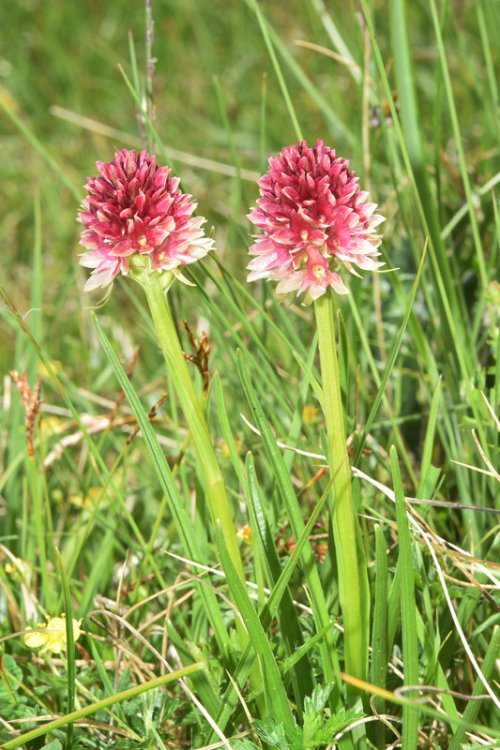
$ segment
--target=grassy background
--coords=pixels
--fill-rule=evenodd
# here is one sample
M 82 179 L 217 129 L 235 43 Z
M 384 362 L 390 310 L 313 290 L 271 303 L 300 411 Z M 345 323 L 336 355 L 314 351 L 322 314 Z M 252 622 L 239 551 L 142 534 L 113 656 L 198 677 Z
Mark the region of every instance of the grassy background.
M 192 589 L 191 568 L 163 552 L 184 553 L 169 513 L 164 514 L 160 484 L 140 438 L 126 444 L 136 419 L 120 392 L 92 323 L 89 297 L 81 292 L 86 273 L 77 267 L 78 229 L 75 217 L 86 176 L 121 147 L 141 145 L 137 114 L 119 66 L 133 79 L 130 51 L 134 47 L 141 82 L 146 68 L 143 3 L 43 3 L 34 0 L 1 5 L 0 14 L 0 141 L 2 148 L 2 283 L 42 348 L 45 366 L 6 306 L 0 320 L 0 359 L 3 387 L 0 478 L 3 566 L 0 570 L 0 624 L 6 655 L 3 661 L 18 701 L 0 686 L 4 720 L 66 712 L 68 705 L 64 661 L 36 659 L 15 633 L 65 609 L 53 543 L 61 550 L 76 613 L 88 634 L 77 643 L 77 704 L 97 700 L 162 672 L 137 630 L 159 651 L 173 645 L 185 665 L 204 653 L 212 657 L 209 684 L 195 683 L 213 716 L 219 714 L 220 689 L 238 661 L 237 646 L 229 640 L 223 655 L 212 642 L 198 589 Z M 392 488 L 389 446 L 397 445 L 406 496 L 494 510 L 498 481 L 489 463 L 498 466 L 499 347 L 498 222 L 495 188 L 498 178 L 498 100 L 494 48 L 500 25 L 495 2 L 331 3 L 328 16 L 319 0 L 261 5 L 301 131 L 310 142 L 320 137 L 350 159 L 387 218 L 383 253 L 393 273 L 351 281 L 352 296 L 340 304 L 342 364 L 348 420 L 356 466 L 373 480 Z M 267 155 L 298 138 L 251 2 L 155 2 L 155 124 L 162 146 L 215 232 L 219 257 L 192 271 L 198 290 L 173 289 L 175 317 L 210 333 L 210 373 L 218 372 L 236 449 L 231 455 L 212 387 L 209 400 L 210 420 L 239 525 L 252 523 L 245 452 L 253 451 L 266 517 L 282 563 L 288 559 L 294 543 L 269 455 L 238 414 L 251 418 L 236 367 L 236 347 L 249 349 L 249 371 L 267 418 L 279 438 L 306 451 L 321 452 L 324 424 L 300 360 L 315 368 L 312 313 L 293 302 L 277 304 L 271 288 L 242 286 L 250 228 L 244 216 L 257 195 L 253 176 L 264 171 Z M 400 561 L 395 509 L 380 488 L 365 480 L 355 484 L 378 621 L 393 667 L 372 669 L 371 681 L 391 689 L 401 685 L 403 628 L 399 617 L 400 569 L 415 569 L 418 679 L 423 683 L 469 695 L 477 681 L 422 536 L 414 533 L 411 559 Z M 126 368 L 139 345 L 132 383 L 147 410 L 167 391 L 155 426 L 189 512 L 203 494 L 194 456 L 183 442 L 186 432 L 165 376 L 139 288 L 119 282 L 98 317 Z M 483 561 L 483 566 L 438 551 L 459 622 L 479 663 L 491 647 L 498 611 L 489 575 L 498 552 L 496 514 L 422 504 L 416 510 L 432 531 Z M 205 718 L 176 690 L 149 694 L 114 711 L 111 735 L 101 727 L 75 730 L 76 741 L 87 747 L 170 746 L 202 747 L 212 739 Z M 42 381 L 42 417 L 36 429 L 35 459 L 27 458 L 23 406 L 8 373 L 14 368 Z M 327 485 L 318 460 L 283 453 L 306 519 Z M 499 730 L 491 703 L 433 694 L 432 706 L 452 717 L 475 705 L 481 725 Z M 322 558 L 330 542 L 322 515 L 313 544 L 332 615 L 338 614 L 334 568 Z M 259 584 L 259 608 L 273 579 L 253 529 L 253 542 L 244 546 L 249 578 Z M 460 730 L 420 714 L 421 746 L 458 747 Z M 113 477 L 111 489 L 85 438 L 51 456 L 61 439 L 78 432 L 67 401 L 93 430 L 96 448 Z M 212 534 L 200 499 L 193 529 L 208 562 L 216 564 Z M 87 616 L 99 604 L 111 611 L 121 586 L 122 614 L 131 606 L 132 634 L 106 614 L 96 624 Z M 268 631 L 280 669 L 286 668 L 283 624 Z M 238 706 L 223 727 L 229 737 L 251 726 Z M 300 564 L 289 582 L 292 596 L 306 606 Z M 427 237 L 431 238 L 414 302 L 409 298 Z M 322 662 L 312 646 L 306 658 L 317 682 L 321 682 Z M 396 737 L 382 728 L 368 737 L 381 748 Z M 8 551 L 28 564 L 24 577 L 10 568 Z M 244 691 L 253 716 L 263 719 L 262 703 Z M 29 723 L 0 726 L 1 741 Z M 144 555 L 138 536 L 151 540 L 155 557 Z M 307 613 L 299 619 L 306 639 L 314 628 Z M 399 708 L 393 705 L 389 721 L 399 731 Z M 169 591 L 148 605 L 140 604 L 165 587 Z M 93 420 L 117 412 L 112 426 Z M 110 715 L 102 711 L 94 720 L 110 726 Z M 380 523 L 377 556 L 374 520 Z M 213 574 L 214 588 L 225 590 Z

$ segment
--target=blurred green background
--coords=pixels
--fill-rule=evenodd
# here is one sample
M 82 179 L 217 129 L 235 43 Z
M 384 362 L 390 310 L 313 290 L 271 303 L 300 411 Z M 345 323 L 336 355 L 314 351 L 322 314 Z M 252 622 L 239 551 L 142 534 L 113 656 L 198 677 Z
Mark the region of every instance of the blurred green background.
M 484 456 L 498 465 L 500 445 L 494 414 L 500 403 L 500 287 L 497 280 L 500 223 L 497 202 L 499 176 L 498 41 L 500 28 L 497 0 L 410 0 L 374 1 L 263 0 L 260 4 L 304 137 L 311 143 L 319 137 L 349 160 L 386 218 L 382 251 L 387 268 L 400 271 L 349 279 L 351 295 L 341 300 L 341 367 L 349 433 L 355 446 L 369 437 L 357 464 L 377 481 L 392 487 L 388 450 L 397 444 L 406 492 L 415 497 L 462 502 L 467 507 L 419 505 L 422 517 L 437 533 L 488 561 L 498 559 L 497 516 L 469 508 L 492 509 L 499 492 L 494 474 L 485 470 Z M 95 160 L 110 161 L 117 148 L 141 148 L 141 130 L 133 98 L 121 72 L 134 79 L 133 50 L 141 86 L 147 69 L 145 8 L 142 0 L 97 2 L 21 0 L 0 3 L 0 203 L 1 283 L 51 361 L 63 387 L 55 386 L 15 318 L 0 304 L 0 376 L 3 381 L 0 440 L 0 541 L 35 568 L 45 528 L 72 566 L 72 587 L 83 615 L 97 596 L 115 596 L 115 572 L 138 543 L 119 506 L 106 493 L 96 516 L 104 481 L 82 439 L 61 448 L 62 437 L 79 438 L 60 391 L 90 423 L 117 412 L 123 423 L 96 429 L 94 440 L 106 466 L 114 467 L 118 455 L 127 458 L 113 471 L 130 513 L 148 539 L 156 518 L 162 520 L 157 547 L 184 552 L 170 516 L 161 517 L 163 494 L 141 440 L 126 440 L 135 423 L 97 338 L 90 312 L 100 296 L 82 293 L 87 271 L 78 266 L 78 209 L 87 175 L 95 174 Z M 301 364 L 310 357 L 314 375 L 314 314 L 294 299 L 277 302 L 271 284 L 239 285 L 216 262 L 244 283 L 251 228 L 245 216 L 257 195 L 256 177 L 264 171 L 267 157 L 298 138 L 251 0 L 153 0 L 155 126 L 165 153 L 215 235 L 217 254 L 189 271 L 199 283 L 195 290 L 176 284 L 169 294 L 176 320 L 208 331 L 211 348 L 210 374 L 217 369 L 241 460 L 252 449 L 276 542 L 285 544 L 287 519 L 260 442 L 239 417 L 246 407 L 236 365 L 236 348 L 249 348 L 253 383 L 276 435 L 315 454 L 322 448 L 323 422 Z M 186 434 L 138 286 L 120 278 L 98 317 L 126 367 L 141 346 L 132 381 L 147 409 L 169 392 L 154 425 L 169 461 L 176 467 L 187 505 L 198 488 L 191 455 L 178 445 Z M 414 544 L 415 577 L 423 610 L 421 676 L 426 684 L 462 689 L 468 696 L 474 683 L 427 553 Z M 463 577 L 451 592 L 477 655 L 485 654 L 496 614 L 479 586 Z M 375 569 L 373 519 L 380 520 L 387 535 L 391 575 L 399 552 L 391 504 L 381 492 L 365 483 L 356 485 L 371 576 Z M 37 466 L 27 458 L 23 404 L 8 374 L 14 367 L 27 374 L 30 385 L 42 377 L 43 414 L 37 429 Z M 311 459 L 284 453 L 305 514 L 317 504 L 326 480 Z M 220 429 L 212 392 L 209 418 L 239 524 L 248 521 L 244 497 Z M 428 233 L 433 236 L 413 306 L 407 304 Z M 44 498 L 47 527 L 35 527 L 33 492 Z M 157 554 L 169 581 L 177 577 L 179 562 Z M 360 4 L 374 21 L 376 44 L 370 45 Z M 8 634 L 20 628 L 4 607 L 2 623 Z M 444 75 L 437 44 L 442 34 L 449 83 Z M 402 119 L 394 123 L 387 100 L 391 92 Z M 331 595 L 333 575 L 327 566 L 321 570 Z M 132 563 L 126 576 L 141 579 L 141 569 Z M 411 114 L 413 83 L 420 116 Z M 11 641 L 24 661 L 23 643 Z M 403 7 L 407 15 L 408 45 L 404 33 Z M 414 76 L 406 66 L 406 52 L 411 56 Z M 93 687 L 96 676 L 90 668 L 86 678 Z M 185 350 L 190 342 L 179 324 Z M 494 712 L 486 705 L 485 724 Z M 440 728 L 433 720 L 430 736 Z
M 2 155 L 1 204 L 2 275 L 5 286 L 23 315 L 30 311 L 35 233 L 34 210 L 36 194 L 40 198 L 44 330 L 52 359 L 64 362 L 68 372 L 83 377 L 95 346 L 87 308 L 96 301 L 81 293 L 86 272 L 77 265 L 79 227 L 75 219 L 86 176 L 95 172 L 95 160 L 110 160 L 116 148 L 141 145 L 135 104 L 120 71 L 132 78 L 131 47 L 135 50 L 141 80 L 146 70 L 146 26 L 144 2 L 43 2 L 20 0 L 0 7 L 0 143 Z M 257 194 L 254 178 L 265 169 L 267 156 L 297 139 L 252 3 L 244 0 L 154 0 L 154 85 L 155 125 L 167 153 L 174 149 L 172 161 L 186 191 L 193 193 L 216 236 L 218 255 L 226 267 L 243 281 L 251 229 L 245 217 Z M 398 267 L 404 288 L 409 289 L 425 238 L 398 143 L 385 98 L 357 2 L 294 0 L 288 3 L 262 2 L 261 7 L 271 26 L 277 56 L 305 137 L 311 142 L 320 137 L 349 159 L 387 218 L 383 251 L 389 267 Z M 469 176 L 474 191 L 494 180 L 498 165 L 498 128 L 493 61 L 486 58 L 485 28 L 491 40 L 498 38 L 498 17 L 494 12 L 495 3 L 454 2 L 438 5 Z M 428 1 L 407 3 L 412 59 L 428 173 L 442 228 L 464 207 L 465 196 Z M 479 294 L 477 261 L 466 211 L 448 236 L 447 249 L 456 286 L 471 311 Z M 393 54 L 398 41 L 389 35 L 388 2 L 372 2 L 371 7 L 379 46 L 391 87 L 397 89 Z M 138 316 L 119 283 L 105 310 L 126 338 Z M 397 304 L 389 282 L 380 276 L 384 336 L 390 341 L 401 318 L 401 301 Z M 491 264 L 494 245 L 489 229 L 495 217 L 489 196 L 478 208 L 485 259 Z M 2 375 L 14 366 L 15 332 L 0 321 Z M 373 310 L 370 280 L 352 283 L 358 306 Z M 407 414 L 417 408 L 412 378 L 402 379 L 401 407 Z M 374 348 L 384 348 L 373 321 L 366 331 Z M 424 326 L 436 313 L 431 309 L 417 308 Z M 482 338 L 477 347 L 486 364 L 489 353 Z M 354 349 L 360 345 L 352 326 L 349 330 Z M 223 167 L 203 164 L 202 158 L 215 161 Z
M 93 171 L 95 159 L 109 160 L 115 148 L 137 144 L 138 130 L 134 104 L 118 68 L 130 72 L 129 34 L 134 41 L 140 69 L 145 70 L 145 14 L 143 2 L 49 2 L 22 0 L 0 5 L 0 96 L 54 158 L 78 190 Z M 154 55 L 157 59 L 154 86 L 157 127 L 165 146 L 228 164 L 233 160 L 222 108 L 228 117 L 235 150 L 243 168 L 262 170 L 263 156 L 296 139 L 255 15 L 244 0 L 154 0 Z M 34 192 L 41 190 L 47 302 L 60 301 L 60 292 L 75 261 L 77 229 L 73 221 L 78 203 L 3 113 L 0 121 L 2 218 L 0 240 L 2 244 L 3 270 L 22 301 L 28 290 L 32 248 Z M 319 105 L 285 64 L 283 68 L 306 139 L 322 138 L 352 160 L 354 167 L 363 174 L 362 102 L 361 71 L 325 55 L 325 51 L 303 47 L 301 41 L 332 50 L 327 21 L 322 23 L 320 0 L 292 0 L 284 4 L 266 1 L 261 6 L 293 61 L 322 98 Z M 480 179 L 491 175 L 484 135 L 494 140 L 496 124 L 487 112 L 479 113 L 487 78 L 478 35 L 475 2 L 451 2 L 446 12 L 451 66 L 464 136 L 467 141 L 470 171 Z M 443 93 L 436 76 L 437 52 L 427 2 L 409 3 L 411 39 L 423 126 L 432 139 L 435 116 Z M 198 196 L 201 211 L 214 223 L 232 217 L 240 224 L 255 194 L 255 186 L 245 181 L 243 195 L 235 196 L 234 180 L 214 172 L 177 163 L 185 188 Z M 335 0 L 326 5 L 356 63 L 363 66 L 363 30 L 357 3 Z M 372 3 L 381 47 L 390 76 L 392 67 L 386 2 Z M 376 199 L 387 199 L 388 171 L 377 158 L 380 135 L 374 128 L 371 147 Z M 122 133 L 108 137 L 61 118 L 61 108 L 77 118 L 88 118 Z M 442 191 L 456 191 L 456 160 L 452 153 L 448 171 L 441 164 Z M 241 240 L 228 224 L 219 244 L 241 250 Z M 492 40 L 498 37 L 497 19 L 487 17 Z M 214 78 L 218 79 L 224 102 L 217 94 Z M 234 270 L 243 259 L 237 251 Z M 449 143 L 439 144 L 446 154 Z

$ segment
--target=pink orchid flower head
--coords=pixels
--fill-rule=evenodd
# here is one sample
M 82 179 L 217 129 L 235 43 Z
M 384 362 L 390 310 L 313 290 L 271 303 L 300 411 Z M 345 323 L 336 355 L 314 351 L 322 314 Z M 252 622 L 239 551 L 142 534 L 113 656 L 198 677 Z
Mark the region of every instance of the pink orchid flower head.
M 349 162 L 339 156 L 319 139 L 311 149 L 305 141 L 283 148 L 280 154 L 269 159 L 269 170 L 258 181 L 260 192 L 257 204 L 247 217 L 264 233 L 257 236 L 249 252 L 253 257 L 248 266 L 248 281 L 268 279 L 280 282 L 276 290 L 280 295 L 293 291 L 307 294 L 306 299 L 315 300 L 332 287 L 338 294 L 347 294 L 348 290 L 338 272 L 342 267 L 357 275 L 356 269 L 375 271 L 384 264 L 377 260 L 381 238 L 375 230 L 385 219 L 374 212 L 378 205 L 368 202 L 368 192 L 360 190 L 357 173 L 349 169 Z
M 126 149 L 117 151 L 111 163 L 96 162 L 98 177 L 89 177 L 85 186 L 87 193 L 77 217 L 83 225 L 80 242 L 85 250 L 80 259 L 80 264 L 93 270 L 85 286 L 86 291 L 108 286 L 116 276 L 134 271 L 171 272 L 172 276 L 187 281 L 182 275 L 183 267 L 203 257 L 213 249 L 213 240 L 205 236 L 201 227 L 206 220 L 202 217 L 192 217 L 197 205 L 190 195 L 180 192 L 178 178 L 172 175 L 168 166 L 157 166 L 156 159 L 144 150 L 138 153 Z

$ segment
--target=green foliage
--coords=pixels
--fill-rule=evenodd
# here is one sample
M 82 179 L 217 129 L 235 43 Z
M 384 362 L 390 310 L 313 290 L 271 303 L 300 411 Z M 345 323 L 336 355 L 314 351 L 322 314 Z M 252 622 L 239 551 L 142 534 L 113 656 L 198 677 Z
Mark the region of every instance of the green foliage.
M 2 148 L 2 299 L 0 310 L 0 642 L 0 744 L 22 742 L 18 733 L 39 730 L 25 747 L 34 748 L 199 748 L 225 742 L 237 750 L 325 748 L 346 728 L 341 748 L 391 746 L 402 733 L 409 748 L 417 736 L 429 747 L 494 747 L 500 732 L 498 713 L 464 649 L 464 637 L 488 682 L 492 681 L 498 648 L 497 576 L 500 371 L 498 156 L 498 73 L 493 41 L 500 36 L 499 14 L 492 0 L 464 3 L 435 0 L 355 3 L 155 0 L 153 110 L 146 75 L 145 15 L 142 3 L 47 3 L 25 0 L 0 7 L 0 144 Z M 372 613 L 369 687 L 346 687 L 342 622 L 324 462 L 323 397 L 313 313 L 295 300 L 277 301 L 271 285 L 247 285 L 244 276 L 251 231 L 245 219 L 268 155 L 297 139 L 299 131 L 310 142 L 320 137 L 350 161 L 386 217 L 382 250 L 389 272 L 350 281 L 350 297 L 339 302 L 339 362 L 350 456 L 356 475 L 353 493 L 368 571 Z M 81 292 L 85 272 L 77 266 L 78 227 L 74 221 L 86 177 L 117 148 L 147 145 L 176 171 L 213 229 L 218 253 L 188 270 L 195 289 L 175 284 L 168 297 L 184 351 L 194 355 L 183 321 L 194 331 L 206 330 L 210 348 L 208 392 L 193 362 L 186 364 L 203 407 L 239 537 L 220 571 L 222 541 L 211 520 L 207 487 L 175 389 L 175 375 L 166 373 L 141 288 L 123 279 L 104 302 Z M 69 653 L 41 655 L 24 644 L 24 629 L 66 612 L 83 621 L 82 634 Z M 28 456 L 23 403 L 10 371 L 25 373 L 30 390 L 40 378 L 43 407 L 33 423 L 34 455 Z M 188 676 L 128 694 L 189 664 L 197 669 Z M 422 534 L 427 534 L 441 566 L 456 620 Z M 243 561 L 245 585 L 234 573 L 236 543 Z M 65 721 L 71 706 L 91 713 Z M 58 717 L 62 723 L 44 734 L 45 722 Z M 242 612 L 250 641 L 240 639 Z M 390 718 L 375 722 L 373 708 Z M 436 690 L 419 693 L 419 682 Z
M 10 654 L 2 654 L 1 661 L 0 702 L 0 715 L 6 717 L 19 718 L 28 715 L 36 715 L 36 710 L 32 707 L 30 710 L 28 697 L 19 689 L 22 682 L 23 673 L 21 668 Z
M 343 709 L 332 715 L 327 705 L 334 684 L 325 687 L 317 685 L 310 697 L 306 698 L 304 702 L 303 719 L 303 726 L 289 726 L 274 718 L 255 721 L 255 730 L 259 738 L 266 746 L 275 750 L 313 750 L 325 747 L 333 742 L 335 735 L 362 716 L 362 712 L 355 709 Z M 237 750 L 245 750 L 260 747 L 247 739 L 243 739 L 234 744 Z
M 342 709 L 333 715 L 329 715 L 327 704 L 332 686 L 323 687 L 317 684 L 310 698 L 305 699 L 304 710 L 304 722 L 302 731 L 304 748 L 318 748 L 332 743 L 334 736 L 343 729 L 363 715 L 361 711 L 354 709 Z

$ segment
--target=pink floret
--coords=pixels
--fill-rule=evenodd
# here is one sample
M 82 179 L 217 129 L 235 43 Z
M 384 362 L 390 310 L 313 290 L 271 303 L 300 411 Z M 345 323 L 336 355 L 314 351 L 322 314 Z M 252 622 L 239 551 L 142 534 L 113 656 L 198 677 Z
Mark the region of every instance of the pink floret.
M 178 178 L 172 176 L 168 167 L 158 167 L 155 158 L 143 150 L 138 154 L 133 149 L 117 151 L 114 158 L 110 163 L 97 162 L 98 177 L 89 177 L 86 185 L 87 195 L 82 204 L 78 217 L 84 228 L 81 234 L 81 245 L 87 250 L 80 258 L 80 264 L 93 270 L 85 286 L 86 291 L 109 285 L 118 274 L 127 274 L 136 257 L 144 255 L 151 270 L 180 272 L 181 268 L 205 256 L 213 247 L 213 241 L 205 236 L 201 228 L 205 219 L 191 216 L 197 205 L 190 195 L 180 192 Z
M 376 204 L 367 202 L 368 193 L 360 190 L 356 173 L 348 169 L 348 163 L 319 139 L 311 149 L 303 140 L 297 145 L 285 147 L 278 156 L 269 158 L 269 171 L 259 179 L 260 196 L 255 207 L 247 217 L 263 234 L 257 236 L 249 252 L 253 257 L 248 266 L 248 280 L 267 279 L 278 281 L 277 293 L 306 293 L 313 299 L 317 299 L 331 286 L 338 294 L 347 294 L 348 290 L 337 271 L 343 267 L 355 274 L 355 268 L 374 271 L 384 264 L 377 260 L 381 237 L 374 230 L 385 218 L 375 213 Z

